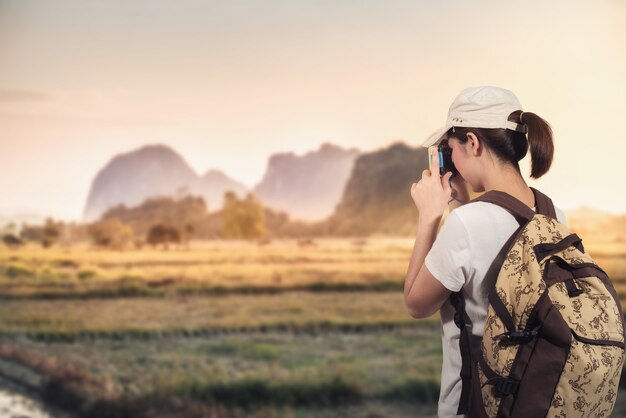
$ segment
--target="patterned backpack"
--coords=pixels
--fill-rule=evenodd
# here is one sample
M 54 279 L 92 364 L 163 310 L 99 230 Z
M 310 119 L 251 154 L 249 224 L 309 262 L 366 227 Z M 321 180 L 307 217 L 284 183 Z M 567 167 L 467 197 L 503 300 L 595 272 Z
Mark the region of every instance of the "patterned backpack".
M 521 417 L 610 417 L 615 403 L 624 356 L 624 318 L 620 301 L 607 275 L 585 251 L 580 238 L 557 220 L 552 200 L 532 187 L 537 207 L 536 212 L 509 194 L 499 191 L 489 191 L 471 201 L 492 202 L 509 211 L 521 225 L 505 244 L 494 260 L 484 279 L 489 302 L 482 339 L 471 335 L 471 323 L 465 312 L 462 293 L 453 293 L 450 300 L 456 310 L 455 323 L 461 329 L 460 343 L 462 362 L 462 391 L 458 414 L 468 414 L 469 418 L 500 417 L 516 418 Z

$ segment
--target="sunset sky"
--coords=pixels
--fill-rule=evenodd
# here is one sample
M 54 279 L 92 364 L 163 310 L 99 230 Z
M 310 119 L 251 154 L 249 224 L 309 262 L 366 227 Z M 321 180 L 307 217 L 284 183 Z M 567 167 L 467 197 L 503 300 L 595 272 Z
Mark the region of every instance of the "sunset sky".
M 444 123 L 450 103 L 462 88 L 489 84 L 514 90 L 525 110 L 535 112 L 549 121 L 554 130 L 556 154 L 552 169 L 543 179 L 527 182 L 552 197 L 556 205 L 566 210 L 586 206 L 614 213 L 626 213 L 626 196 L 622 169 L 626 155 L 626 129 L 618 126 L 626 115 L 626 0 L 523 2 L 481 0 L 403 1 L 332 0 L 192 1 L 0 0 L 0 215 L 28 211 L 76 220 L 81 216 L 92 178 L 112 157 L 150 143 L 165 143 L 180 153 L 199 174 L 216 168 L 252 187 L 261 179 L 270 154 L 291 151 L 301 154 L 318 148 L 324 141 L 369 152 L 400 140 L 415 146 Z M 528 180 L 529 157 L 524 160 L 523 173 Z

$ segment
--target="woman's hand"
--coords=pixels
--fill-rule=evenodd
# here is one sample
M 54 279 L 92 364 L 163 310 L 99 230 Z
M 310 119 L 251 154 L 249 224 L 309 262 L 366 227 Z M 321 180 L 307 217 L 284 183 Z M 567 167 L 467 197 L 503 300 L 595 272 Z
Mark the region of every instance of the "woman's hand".
M 442 217 L 445 210 L 451 197 L 452 188 L 448 182 L 453 173 L 448 172 L 442 177 L 439 173 L 439 169 L 438 153 L 433 153 L 432 167 L 436 167 L 431 174 L 430 170 L 422 171 L 422 178 L 417 183 L 413 183 L 411 189 L 411 195 L 418 210 L 420 221 L 438 221 Z
M 451 198 L 449 204 L 450 210 L 456 209 L 457 207 L 461 206 L 469 201 L 470 197 L 467 183 L 461 175 L 458 173 L 451 178 L 450 183 L 452 191 L 451 192 Z

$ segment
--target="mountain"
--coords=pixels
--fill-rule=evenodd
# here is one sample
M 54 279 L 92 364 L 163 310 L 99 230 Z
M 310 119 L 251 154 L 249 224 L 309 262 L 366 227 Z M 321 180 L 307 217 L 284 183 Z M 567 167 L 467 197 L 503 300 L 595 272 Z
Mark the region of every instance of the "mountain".
M 245 190 L 244 186 L 216 171 L 210 171 L 200 178 L 196 173 L 179 154 L 166 145 L 157 144 L 144 146 L 136 150 L 116 156 L 99 171 L 92 183 L 83 214 L 83 220 L 88 222 L 98 219 L 108 208 L 121 204 L 128 206 L 137 206 L 150 197 L 180 196 L 181 194 L 196 193 L 201 194 L 209 208 L 214 209 L 221 207 L 221 197 L 224 191 L 231 187 L 238 192 Z
M 262 180 L 253 188 L 253 193 L 266 207 L 289 213 L 290 217 L 302 220 L 313 221 L 324 219 L 330 215 L 341 198 L 344 188 L 352 170 L 355 158 L 359 155 L 359 151 L 353 148 L 347 149 L 328 143 L 323 143 L 318 150 L 298 156 L 293 153 L 282 153 L 272 155 L 269 159 L 266 171 Z
M 328 231 L 334 235 L 365 235 L 375 233 L 397 235 L 414 234 L 417 224 L 418 214 L 410 193 L 411 184 L 419 179 L 423 170 L 428 168 L 427 148 L 412 148 L 403 143 L 399 142 L 380 150 L 360 155 L 356 160 L 340 202 L 332 215 L 326 222 Z
M 222 207 L 224 193 L 228 190 L 234 191 L 237 195 L 242 196 L 249 192 L 248 188 L 243 184 L 229 177 L 219 170 L 209 170 L 190 187 L 192 194 L 202 196 L 208 206 L 209 210 L 214 211 Z

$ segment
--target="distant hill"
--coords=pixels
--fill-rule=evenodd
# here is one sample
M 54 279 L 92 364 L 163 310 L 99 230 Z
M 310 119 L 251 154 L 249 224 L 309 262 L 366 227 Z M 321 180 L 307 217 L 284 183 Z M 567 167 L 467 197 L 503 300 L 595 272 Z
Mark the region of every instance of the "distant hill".
M 365 235 L 378 233 L 392 235 L 411 235 L 415 233 L 418 214 L 410 195 L 410 184 L 420 178 L 422 170 L 427 168 L 427 151 L 424 147 L 413 148 L 399 142 L 377 151 L 361 154 L 355 149 L 346 150 L 331 144 L 324 144 L 317 150 L 298 157 L 292 153 L 276 154 L 270 157 L 264 178 L 254 189 L 254 193 L 266 208 L 266 217 L 269 229 L 279 236 L 338 235 Z M 149 146 L 113 159 L 96 177 L 89 202 L 98 209 L 108 204 L 117 207 L 107 213 L 107 217 L 115 216 L 128 220 L 137 218 L 137 213 L 151 212 L 164 201 L 153 197 L 178 195 L 183 191 L 208 197 L 207 202 L 219 198 L 214 191 L 229 187 L 240 192 L 245 187 L 217 171 L 210 171 L 201 179 L 196 179 L 195 174 L 178 154 L 165 146 Z M 142 221 L 139 230 L 146 230 L 148 223 Z M 219 209 L 214 205 L 208 209 L 212 212 Z M 111 204 L 114 198 L 124 200 Z M 149 196 L 152 200 L 141 205 Z M 93 202 L 102 203 L 97 207 Z
M 626 215 L 616 215 L 587 207 L 582 207 L 577 209 L 565 211 L 569 229 L 577 233 L 584 241 L 606 242 L 615 241 L 626 242 Z
M 83 214 L 83 220 L 88 222 L 98 219 L 107 209 L 120 204 L 128 206 L 137 206 L 149 197 L 168 197 L 191 193 L 201 195 L 210 209 L 216 209 L 221 207 L 223 193 L 228 189 L 241 193 L 246 191 L 246 187 L 217 171 L 209 171 L 203 177 L 199 177 L 180 155 L 169 147 L 158 144 L 144 146 L 136 150 L 116 156 L 99 171 L 92 183 Z
M 122 204 L 128 207 L 138 206 L 147 198 L 160 197 L 178 197 L 189 194 L 203 196 L 209 210 L 217 210 L 222 206 L 224 191 L 231 190 L 241 196 L 249 192 L 246 186 L 218 170 L 209 170 L 200 178 L 179 154 L 165 145 L 147 145 L 136 150 L 116 156 L 100 170 L 92 183 L 84 211 L 83 220 L 88 222 L 98 219 L 109 208 Z M 264 177 L 254 189 L 253 193 L 268 208 L 288 213 L 291 218 L 306 220 L 320 220 L 329 216 L 340 199 L 356 157 L 360 152 L 355 149 L 345 149 L 325 142 L 319 149 L 300 156 L 288 152 L 270 156 Z
M 301 156 L 290 153 L 274 154 L 269 158 L 267 168 L 263 178 L 253 189 L 253 194 L 267 207 L 280 211 L 287 212 L 291 218 L 310 221 L 322 220 L 330 215 L 341 198 L 344 188 L 352 170 L 355 158 L 359 155 L 359 151 L 353 148 L 345 149 L 329 143 L 325 143 L 317 150 L 309 152 Z
M 422 147 L 414 148 L 398 142 L 373 152 L 361 153 L 355 149 L 344 149 L 326 142 L 317 150 L 298 156 L 292 153 L 281 153 L 270 156 L 264 178 L 254 188 L 253 192 L 266 209 L 266 217 L 269 229 L 282 236 L 391 234 L 413 236 L 417 223 L 418 214 L 410 195 L 410 184 L 419 179 L 423 169 L 427 168 L 427 150 Z M 199 177 L 180 155 L 166 145 L 147 145 L 136 150 L 115 156 L 94 178 L 84 212 L 83 220 L 89 222 L 99 218 L 106 210 L 119 205 L 129 208 L 139 206 L 148 198 L 171 197 L 178 199 L 188 195 L 203 197 L 208 211 L 215 212 L 221 208 L 224 192 L 231 189 L 241 197 L 249 192 L 245 185 L 216 170 L 210 170 Z M 626 241 L 626 215 L 614 215 L 585 207 L 565 212 L 570 228 L 588 241 Z M 13 221 L 35 223 L 43 223 L 43 218 L 0 213 L 0 226 Z
M 394 235 L 411 235 L 415 233 L 418 218 L 418 214 L 410 193 L 411 184 L 421 178 L 422 171 L 428 167 L 427 149 L 423 147 L 413 148 L 399 142 L 380 150 L 360 155 L 356 160 L 351 174 L 344 191 L 342 198 L 335 211 L 326 222 L 326 227 L 331 234 L 346 235 L 364 235 L 375 233 Z
M 222 207 L 224 193 L 228 190 L 234 191 L 237 195 L 242 196 L 249 192 L 248 188 L 242 183 L 235 180 L 218 170 L 209 170 L 190 187 L 190 192 L 195 195 L 198 195 L 203 197 L 208 206 L 209 210 L 213 211 Z

